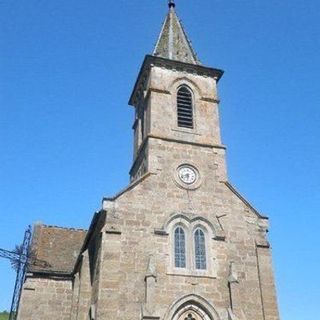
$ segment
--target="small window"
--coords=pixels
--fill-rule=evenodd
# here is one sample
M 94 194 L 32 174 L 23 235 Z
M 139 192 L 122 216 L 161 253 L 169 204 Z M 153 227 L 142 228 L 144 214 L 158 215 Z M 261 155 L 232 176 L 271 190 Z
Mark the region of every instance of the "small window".
M 204 232 L 200 229 L 197 229 L 194 234 L 195 254 L 195 263 L 196 269 L 201 270 L 205 270 L 206 268 L 206 251 L 205 236 Z
M 178 127 L 182 127 L 189 128 L 193 129 L 193 103 L 192 94 L 190 90 L 185 86 L 183 86 L 178 90 L 177 95 L 177 115 Z
M 175 267 L 180 268 L 186 268 L 186 257 L 185 238 L 185 234 L 184 230 L 180 227 L 179 227 L 175 229 L 174 238 L 175 261 Z

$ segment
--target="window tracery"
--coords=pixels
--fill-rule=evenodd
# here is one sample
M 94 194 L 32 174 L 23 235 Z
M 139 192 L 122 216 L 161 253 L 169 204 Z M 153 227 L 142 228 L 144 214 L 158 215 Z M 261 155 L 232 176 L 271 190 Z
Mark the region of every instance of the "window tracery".
M 175 267 L 180 268 L 185 268 L 186 266 L 186 256 L 185 237 L 185 233 L 182 227 L 178 227 L 175 229 L 174 238 L 174 247 L 175 263 Z
M 216 249 L 214 245 L 215 231 L 213 224 L 205 218 L 200 216 L 194 216 L 190 218 L 186 215 L 182 214 L 178 214 L 171 217 L 163 229 L 167 233 L 161 233 L 162 235 L 166 234 L 169 235 L 169 241 L 170 245 L 168 254 L 169 254 L 167 269 L 168 274 L 191 275 L 195 276 L 215 278 L 217 276 L 216 259 Z
M 178 224 L 173 230 L 173 237 L 174 245 L 173 249 L 174 259 L 174 267 L 179 269 L 186 268 L 192 270 L 204 271 L 207 270 L 207 259 L 206 232 L 200 227 L 193 228 L 193 226 L 183 227 Z
M 205 236 L 204 232 L 201 229 L 197 228 L 194 234 L 194 240 L 195 252 L 194 256 L 195 260 L 195 268 L 199 270 L 204 270 L 207 268 L 206 265 L 206 249 Z

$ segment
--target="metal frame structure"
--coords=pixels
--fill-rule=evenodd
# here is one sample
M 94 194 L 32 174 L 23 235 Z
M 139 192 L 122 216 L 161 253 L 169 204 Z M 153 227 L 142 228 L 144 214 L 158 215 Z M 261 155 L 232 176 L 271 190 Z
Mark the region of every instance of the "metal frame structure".
M 17 274 L 15 283 L 13 296 L 12 300 L 10 313 L 9 320 L 16 320 L 20 301 L 22 288 L 24 283 L 27 269 L 29 264 L 33 264 L 30 254 L 30 246 L 32 234 L 32 229 L 30 225 L 25 232 L 23 242 L 19 250 L 14 251 L 10 251 L 2 249 L 0 249 L 0 258 L 4 258 L 9 259 L 12 265 L 15 266 Z

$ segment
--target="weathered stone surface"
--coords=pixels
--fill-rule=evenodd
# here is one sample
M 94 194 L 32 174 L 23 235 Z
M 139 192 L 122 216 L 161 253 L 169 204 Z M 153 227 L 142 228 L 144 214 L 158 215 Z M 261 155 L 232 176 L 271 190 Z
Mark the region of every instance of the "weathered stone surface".
M 72 305 L 77 304 L 76 299 L 72 304 L 73 289 L 77 288 L 78 284 L 77 280 L 73 278 L 72 273 L 86 234 L 86 230 L 69 229 L 52 226 L 40 225 L 36 225 L 34 229 L 32 244 L 32 252 L 35 258 L 42 263 L 30 266 L 25 283 L 23 287 L 22 294 L 18 316 L 18 320 L 31 320 L 57 318 L 64 320 L 70 320 L 70 314 Z
M 267 239 L 268 219 L 255 210 L 228 182 L 225 155 L 226 149 L 221 142 L 218 104 L 217 83 L 222 73 L 218 70 L 191 66 L 184 61 L 177 63 L 161 58 L 154 58 L 140 73 L 131 101 L 136 111 L 134 126 L 134 161 L 130 171 L 131 184 L 114 197 L 104 199 L 101 211 L 95 215 L 76 263 L 66 278 L 55 278 L 35 273 L 28 276 L 23 293 L 19 320 L 49 319 L 54 318 L 76 320 L 94 319 L 98 320 L 109 319 L 134 320 L 147 319 L 178 320 L 279 320 L 272 268 L 270 247 Z M 184 85 L 192 92 L 194 128 L 182 128 L 177 125 L 177 90 Z M 175 261 L 175 231 L 178 226 L 184 233 L 184 267 L 178 267 Z M 205 266 L 199 267 L 196 260 L 197 247 L 195 237 L 198 228 L 204 233 L 202 247 L 205 254 Z M 193 183 L 183 183 L 177 169 L 186 164 L 195 171 L 196 178 Z
M 18 316 L 18 320 L 34 320 L 53 319 L 70 320 L 71 305 L 72 297 L 72 279 L 66 279 L 56 278 L 56 279 L 43 276 L 35 277 L 27 277 L 26 281 L 23 288 Z
M 200 64 L 196 54 L 193 49 L 180 21 L 176 14 L 174 7 L 171 7 L 167 16 L 165 20 L 158 40 L 156 46 L 154 50 L 154 55 L 169 59 L 176 60 L 188 63 L 196 64 Z

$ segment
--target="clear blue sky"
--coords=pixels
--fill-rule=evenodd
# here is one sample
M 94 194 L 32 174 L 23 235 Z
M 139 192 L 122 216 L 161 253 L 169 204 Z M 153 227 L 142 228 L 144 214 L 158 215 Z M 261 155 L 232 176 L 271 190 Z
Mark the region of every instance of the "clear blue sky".
M 165 0 L 110 1 L 56 0 L 1 0 L 0 8 L 0 247 L 10 249 L 21 240 L 26 226 L 40 220 L 47 224 L 87 228 L 95 209 L 99 209 L 102 196 L 113 194 L 128 183 L 128 172 L 132 157 L 132 126 L 133 113 L 127 102 L 144 55 L 151 52 L 167 10 Z M 274 261 L 282 320 L 314 320 L 317 316 L 320 297 L 319 290 L 320 169 L 319 143 L 320 139 L 320 2 L 316 0 L 267 1 L 177 0 L 177 10 L 200 58 L 205 65 L 224 69 L 226 73 L 219 84 L 223 141 L 228 147 L 229 179 L 257 208 L 271 218 L 270 240 L 273 246 Z M 15 275 L 6 260 L 0 259 L 0 309 L 9 308 Z

